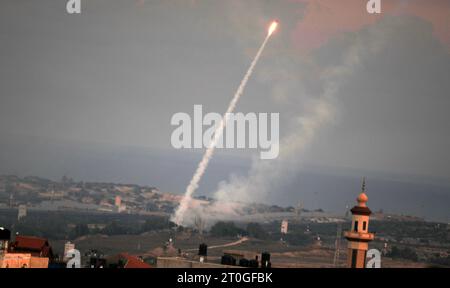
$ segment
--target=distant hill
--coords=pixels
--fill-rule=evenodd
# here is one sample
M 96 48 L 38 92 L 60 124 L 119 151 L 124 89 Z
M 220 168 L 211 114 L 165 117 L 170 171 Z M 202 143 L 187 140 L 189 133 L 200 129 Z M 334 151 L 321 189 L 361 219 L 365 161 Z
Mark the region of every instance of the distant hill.
M 183 192 L 192 175 L 201 156 L 201 151 L 177 150 L 154 150 L 132 147 L 113 147 L 97 144 L 69 143 L 44 140 L 40 138 L 26 138 L 14 141 L 5 137 L 0 140 L 0 174 L 34 175 L 59 180 L 64 174 L 78 181 L 126 183 L 158 187 L 159 190 L 179 194 Z M 437 179 L 421 178 L 413 176 L 383 174 L 371 171 L 352 171 L 340 168 L 330 169 L 306 167 L 293 179 L 285 183 L 266 198 L 257 202 L 285 206 L 294 206 L 300 201 L 304 203 L 304 207 L 312 209 L 321 208 L 327 211 L 338 213 L 344 213 L 346 205 L 354 205 L 356 196 L 360 191 L 361 175 L 368 176 L 367 185 L 370 206 L 373 211 L 381 209 L 388 213 L 405 214 L 422 217 L 428 220 L 450 222 L 450 183 Z M 250 160 L 242 157 L 232 156 L 219 152 L 212 160 L 198 190 L 196 195 L 212 196 L 219 182 L 227 179 L 231 173 L 245 175 L 250 165 Z

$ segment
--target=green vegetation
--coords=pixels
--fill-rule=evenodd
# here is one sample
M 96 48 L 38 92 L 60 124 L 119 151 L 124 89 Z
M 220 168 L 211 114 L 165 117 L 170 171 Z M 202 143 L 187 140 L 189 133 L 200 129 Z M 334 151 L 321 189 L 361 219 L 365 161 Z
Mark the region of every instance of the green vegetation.
M 450 256 L 442 257 L 437 256 L 433 258 L 428 262 L 442 266 L 446 266 L 450 267 Z
M 220 221 L 211 227 L 210 233 L 212 236 L 221 237 L 235 236 L 239 234 L 244 235 L 246 234 L 246 231 L 237 227 L 234 223 L 235 222 L 228 222 Z
M 90 232 L 88 227 L 87 224 L 77 224 L 74 229 L 70 232 L 70 238 L 74 239 L 75 238 L 82 237 L 80 236 L 88 235 Z
M 63 211 L 45 211 L 29 210 L 28 215 L 17 222 L 17 209 L 0 209 L 0 226 L 8 228 L 15 234 L 28 235 L 46 238 L 50 240 L 74 240 L 82 236 L 98 234 L 109 235 L 132 235 L 138 235 L 152 231 L 172 233 L 175 226 L 168 217 L 149 215 Z M 377 232 L 375 240 L 370 246 L 381 250 L 384 243 L 388 243 L 391 250 L 386 256 L 399 259 L 432 263 L 433 265 L 450 266 L 449 248 L 450 234 L 447 224 L 438 223 L 386 220 L 388 221 L 371 221 L 369 231 Z M 257 243 L 263 247 L 280 244 L 281 238 L 287 246 L 305 247 L 314 243 L 316 237 L 320 237 L 323 246 L 333 248 L 335 243 L 337 227 L 337 223 L 290 222 L 288 233 L 283 236 L 280 231 L 281 221 L 273 221 L 269 223 L 250 223 L 246 224 L 220 221 L 212 226 L 208 236 L 217 237 L 235 237 L 239 235 L 248 236 L 254 239 L 253 243 Z M 177 228 L 180 233 L 184 231 L 191 233 L 191 228 L 179 226 Z M 346 222 L 342 224 L 342 231 L 350 230 L 350 223 Z
M 114 214 L 63 212 L 55 211 L 29 211 L 27 216 L 17 222 L 17 210 L 2 210 L 0 214 L 0 225 L 9 228 L 15 234 L 16 232 L 22 235 L 30 235 L 55 240 L 68 239 L 72 240 L 82 236 L 95 234 L 116 235 L 135 235 L 150 231 L 157 230 L 169 229 L 173 227 L 175 223 L 170 222 L 168 217 L 156 216 L 152 216 L 130 215 L 126 214 L 122 215 Z
M 284 239 L 287 243 L 291 245 L 302 246 L 307 246 L 312 244 L 313 242 L 313 237 L 310 237 L 312 236 L 304 233 L 305 232 L 298 231 L 294 231 L 296 232 L 288 233 L 284 238 Z
M 266 239 L 268 238 L 268 234 L 264 229 L 259 223 L 249 223 L 247 226 L 246 232 L 248 236 L 253 237 L 259 239 Z
M 406 260 L 418 261 L 418 256 L 416 252 L 410 248 L 408 247 L 402 248 L 404 249 L 394 246 L 393 246 L 391 250 L 387 255 L 388 257 L 395 258 L 408 259 Z

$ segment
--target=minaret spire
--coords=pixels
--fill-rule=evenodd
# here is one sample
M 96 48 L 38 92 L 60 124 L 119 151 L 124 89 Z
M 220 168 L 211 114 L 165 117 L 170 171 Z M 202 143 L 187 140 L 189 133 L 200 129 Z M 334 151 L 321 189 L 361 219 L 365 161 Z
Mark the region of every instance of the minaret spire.
M 365 193 L 366 191 L 366 178 L 364 175 L 362 182 L 362 192 Z

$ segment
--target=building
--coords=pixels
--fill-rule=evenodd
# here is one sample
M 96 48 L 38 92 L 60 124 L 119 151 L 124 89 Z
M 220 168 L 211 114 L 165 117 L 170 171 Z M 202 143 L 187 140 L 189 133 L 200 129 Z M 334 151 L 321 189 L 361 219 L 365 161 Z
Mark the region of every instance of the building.
M 92 249 L 84 255 L 88 257 L 88 261 L 86 267 L 89 268 L 106 268 L 107 266 L 107 259 L 105 258 L 103 253 L 97 250 L 93 249 Z
M 23 218 L 27 216 L 27 206 L 22 204 L 20 206 L 19 204 L 18 211 L 18 215 L 17 220 L 19 221 Z
M 2 227 L 0 227 L 0 268 L 48 268 L 50 258 L 45 256 L 35 254 L 45 254 L 49 255 L 49 250 L 51 253 L 51 249 L 44 249 L 48 253 L 36 253 L 34 239 L 29 242 L 21 240 L 19 245 L 20 249 L 16 250 L 17 240 L 16 236 L 16 241 L 9 245 L 11 232 L 9 230 Z M 20 237 L 24 238 L 23 236 Z
M 121 205 L 121 197 L 120 196 L 116 196 L 115 199 L 115 205 L 116 207 L 120 207 Z
M 259 254 L 258 253 L 254 251 L 236 250 L 229 249 L 227 250 L 223 250 L 223 254 L 227 256 L 230 256 L 236 260 L 236 264 L 240 264 L 238 263 L 243 259 L 251 260 L 252 259 L 257 259 L 255 260 L 259 261 Z
M 120 196 L 116 196 L 115 199 L 114 203 L 115 211 L 119 213 L 125 212 L 127 207 L 126 208 L 126 204 L 122 203 L 122 198 Z
M 14 197 L 13 192 L 10 192 L 9 203 L 9 208 L 13 208 L 14 206 Z
M 288 220 L 283 220 L 281 223 L 281 233 L 283 234 L 287 234 L 288 230 Z
M 0 255 L 0 268 L 48 268 L 49 262 L 49 258 L 43 257 L 35 257 L 28 253 L 5 253 Z
M 8 250 L 9 246 L 9 243 L 11 235 L 11 231 L 3 227 L 0 227 L 0 253 L 1 253 Z
M 120 213 L 125 212 L 127 210 L 127 206 L 125 204 L 121 204 L 121 205 L 117 207 L 117 212 Z
M 153 267 L 149 264 L 145 262 L 139 257 L 125 253 L 121 253 L 117 255 L 109 258 L 107 261 L 110 268 L 120 268 L 131 269 L 136 268 L 140 269 L 144 268 L 151 268 Z
M 29 236 L 25 236 L 17 235 L 15 241 L 11 244 L 10 251 L 12 253 L 28 253 L 33 256 L 40 257 L 44 257 L 48 258 L 53 259 L 53 252 L 51 247 L 46 239 L 37 237 Z
M 365 179 L 363 179 L 362 190 L 357 199 L 358 204 L 350 210 L 352 214 L 351 230 L 343 233 L 348 242 L 347 264 L 349 268 L 365 268 L 366 259 L 366 255 L 368 248 L 368 243 L 374 239 L 374 234 L 368 232 L 369 222 L 369 218 L 372 212 L 366 205 L 368 198 L 365 192 Z
M 75 244 L 69 241 L 65 243 L 64 248 L 64 252 L 63 261 L 67 261 L 68 260 L 67 256 L 69 251 L 73 250 L 74 248 L 75 250 Z

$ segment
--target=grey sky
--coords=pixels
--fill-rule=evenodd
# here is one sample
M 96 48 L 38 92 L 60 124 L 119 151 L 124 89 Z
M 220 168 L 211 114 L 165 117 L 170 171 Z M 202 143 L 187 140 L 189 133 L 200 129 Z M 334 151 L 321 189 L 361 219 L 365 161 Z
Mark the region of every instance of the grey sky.
M 0 132 L 3 137 L 22 139 L 23 135 L 36 136 L 53 141 L 66 141 L 76 143 L 100 143 L 110 146 L 131 146 L 170 150 L 171 118 L 175 112 L 192 112 L 193 104 L 204 104 L 204 110 L 220 113 L 224 111 L 247 67 L 265 35 L 267 23 L 274 18 L 280 21 L 280 29 L 269 43 L 237 110 L 244 112 L 280 112 L 282 137 L 292 133 L 292 119 L 308 112 L 310 100 L 319 98 L 323 91 L 323 74 L 327 69 L 343 64 L 346 60 L 343 56 L 357 44 L 362 47 L 370 42 L 351 74 L 339 78 L 339 90 L 333 99 L 337 117 L 329 124 L 321 126 L 305 153 L 299 156 L 298 162 L 326 166 L 434 176 L 450 180 L 450 80 L 450 49 L 435 34 L 431 23 L 426 19 L 409 15 L 388 16 L 370 25 L 332 37 L 317 49 L 300 52 L 292 34 L 301 22 L 308 4 L 285 1 L 172 1 L 139 1 L 83 0 L 82 15 L 66 15 L 65 1 L 49 0 L 34 1 L 4 0 L 0 5 Z M 2 153 L 18 155 L 14 147 L 4 146 Z

